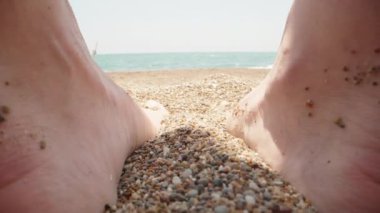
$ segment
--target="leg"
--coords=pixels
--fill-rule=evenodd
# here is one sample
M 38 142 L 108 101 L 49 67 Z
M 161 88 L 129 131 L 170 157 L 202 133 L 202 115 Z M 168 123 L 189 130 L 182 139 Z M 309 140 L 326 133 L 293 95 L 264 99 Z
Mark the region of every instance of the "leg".
M 342 210 L 352 212 L 379 212 L 380 208 L 377 202 L 380 195 L 380 85 L 380 14 L 380 2 L 375 0 L 356 1 L 352 0 L 296 0 L 290 13 L 282 42 L 274 68 L 264 81 L 257 89 L 242 100 L 228 123 L 231 133 L 244 139 L 249 146 L 256 149 L 269 163 L 315 203 L 322 212 L 338 212 Z
M 155 136 L 161 118 L 159 113 L 155 114 L 154 119 L 136 105 L 126 93 L 109 81 L 91 60 L 76 23 L 71 9 L 66 0 L 46 0 L 24 1 L 0 0 L 0 130 L 0 210 L 6 212 L 101 212 L 106 203 L 116 202 L 116 189 L 125 158 L 143 142 Z

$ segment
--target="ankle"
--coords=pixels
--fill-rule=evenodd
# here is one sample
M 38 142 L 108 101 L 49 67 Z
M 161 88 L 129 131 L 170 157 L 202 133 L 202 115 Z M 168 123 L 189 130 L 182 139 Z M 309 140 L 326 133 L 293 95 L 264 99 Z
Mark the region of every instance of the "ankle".
M 50 63 L 54 64 L 64 61 L 68 62 L 82 60 L 90 61 L 88 50 L 82 37 L 69 4 L 66 0 L 60 0 L 56 1 L 48 0 L 40 0 L 37 2 L 21 1 L 23 2 L 0 1 L 0 23 L 1 27 L 0 32 L 0 42 L 2 49 L 0 52 L 0 61 L 2 65 L 18 65 L 21 57 L 23 60 L 24 68 Z

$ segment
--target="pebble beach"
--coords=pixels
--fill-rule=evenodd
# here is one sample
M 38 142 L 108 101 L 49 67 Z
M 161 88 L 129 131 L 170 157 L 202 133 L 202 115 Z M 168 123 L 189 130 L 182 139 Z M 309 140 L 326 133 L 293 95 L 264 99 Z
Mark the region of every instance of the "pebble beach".
M 126 160 L 118 189 L 118 201 L 116 205 L 110 204 L 105 206 L 105 212 L 213 212 L 217 213 L 242 212 L 317 212 L 311 203 L 290 184 L 268 166 L 255 151 L 248 148 L 242 140 L 234 137 L 225 130 L 226 116 L 230 114 L 240 99 L 246 94 L 255 88 L 266 75 L 269 70 L 253 69 L 206 69 L 202 70 L 186 70 L 143 72 L 129 72 L 109 73 L 109 76 L 142 106 L 151 100 L 161 103 L 169 111 L 169 115 L 163 122 L 163 126 L 160 133 L 156 139 L 147 142 L 137 150 Z

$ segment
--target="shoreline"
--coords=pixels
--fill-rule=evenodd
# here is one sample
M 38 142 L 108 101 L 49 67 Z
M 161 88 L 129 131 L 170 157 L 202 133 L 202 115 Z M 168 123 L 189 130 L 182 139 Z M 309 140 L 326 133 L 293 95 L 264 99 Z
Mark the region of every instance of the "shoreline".
M 211 75 L 219 74 L 223 74 L 228 75 L 235 77 L 252 81 L 256 83 L 266 76 L 269 73 L 270 69 L 233 68 L 233 69 L 225 68 L 227 69 L 212 68 L 214 69 L 181 69 L 171 70 L 149 71 L 126 71 L 106 72 L 106 76 L 107 75 L 123 88 L 130 90 L 126 85 L 134 85 L 141 84 L 141 86 L 145 86 L 149 87 L 153 86 L 164 86 L 180 84 L 186 82 L 201 80 Z

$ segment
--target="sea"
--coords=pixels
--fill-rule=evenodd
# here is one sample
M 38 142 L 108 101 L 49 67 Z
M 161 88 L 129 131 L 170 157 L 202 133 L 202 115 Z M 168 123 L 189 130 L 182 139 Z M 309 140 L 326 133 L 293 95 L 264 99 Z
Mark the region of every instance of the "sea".
M 129 72 L 142 71 L 170 70 L 181 69 L 201 69 L 224 68 L 271 68 L 276 57 L 276 52 L 202 52 L 200 53 L 156 53 L 112 54 L 98 54 L 93 57 L 97 64 L 106 72 L 119 71 Z

